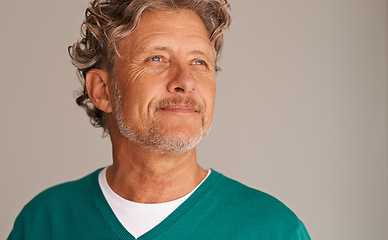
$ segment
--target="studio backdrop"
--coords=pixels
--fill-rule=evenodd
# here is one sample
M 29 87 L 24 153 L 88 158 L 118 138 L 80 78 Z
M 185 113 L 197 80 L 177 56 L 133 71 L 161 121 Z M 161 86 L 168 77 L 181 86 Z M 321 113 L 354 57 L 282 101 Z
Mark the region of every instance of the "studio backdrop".
M 217 74 L 217 90 L 215 114 L 211 132 L 199 147 L 198 159 L 203 168 L 212 168 L 248 185 L 266 192 L 280 199 L 302 219 L 314 240 L 345 240 L 388 239 L 388 162 L 387 158 L 388 112 L 387 87 L 388 45 L 388 0 L 230 0 L 233 20 L 230 31 L 226 32 L 224 50 L 220 63 L 222 71 Z M 41 191 L 56 184 L 79 178 L 112 162 L 109 138 L 101 138 L 102 131 L 91 126 L 85 112 L 75 104 L 74 91 L 81 87 L 67 53 L 67 47 L 79 39 L 79 29 L 89 0 L 62 0 L 10 1 L 0 0 L 0 25 L 1 41 L 0 73 L 1 132 L 0 149 L 0 184 L 1 190 L 0 239 L 6 239 L 17 215 L 25 204 Z

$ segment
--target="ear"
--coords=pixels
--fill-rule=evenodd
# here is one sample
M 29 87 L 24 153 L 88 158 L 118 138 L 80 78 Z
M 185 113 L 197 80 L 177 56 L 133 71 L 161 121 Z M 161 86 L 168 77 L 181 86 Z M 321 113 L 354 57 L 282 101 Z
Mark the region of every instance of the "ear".
M 95 107 L 99 109 L 104 112 L 108 113 L 112 112 L 112 107 L 109 89 L 108 84 L 110 80 L 110 76 L 108 72 L 104 70 L 100 69 L 90 69 L 86 74 L 85 79 L 85 83 L 89 98 Z

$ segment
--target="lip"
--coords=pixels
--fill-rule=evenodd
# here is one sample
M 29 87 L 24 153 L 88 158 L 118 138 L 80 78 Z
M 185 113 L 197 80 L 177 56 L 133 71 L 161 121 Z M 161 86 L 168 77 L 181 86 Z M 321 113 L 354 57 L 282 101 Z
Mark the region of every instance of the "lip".
M 169 106 L 165 106 L 167 107 L 160 108 L 160 110 L 172 112 L 181 113 L 196 113 L 200 112 L 194 107 L 189 106 L 175 105 L 171 105 Z

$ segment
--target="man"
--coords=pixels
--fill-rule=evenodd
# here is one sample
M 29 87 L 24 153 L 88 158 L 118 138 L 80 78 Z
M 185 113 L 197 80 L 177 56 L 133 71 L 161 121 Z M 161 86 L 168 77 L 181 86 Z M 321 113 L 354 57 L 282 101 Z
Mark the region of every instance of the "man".
M 70 54 L 74 64 L 80 72 L 83 80 L 83 91 L 77 99 L 77 103 L 85 108 L 94 125 L 102 128 L 110 136 L 113 152 L 113 164 L 107 168 L 101 169 L 79 180 L 59 185 L 44 191 L 27 204 L 16 220 L 9 239 L 310 239 L 303 224 L 287 207 L 271 196 L 243 185 L 222 175 L 214 170 L 205 170 L 198 165 L 196 159 L 196 147 L 209 130 L 212 119 L 216 87 L 215 76 L 217 58 L 222 48 L 223 30 L 229 26 L 228 3 L 224 0 L 95 0 L 87 10 L 82 40 L 70 47 Z

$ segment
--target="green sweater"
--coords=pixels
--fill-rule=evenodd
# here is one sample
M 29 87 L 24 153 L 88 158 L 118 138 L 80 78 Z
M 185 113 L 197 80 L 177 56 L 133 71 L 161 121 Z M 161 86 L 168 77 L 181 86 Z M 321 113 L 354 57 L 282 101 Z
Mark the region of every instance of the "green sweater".
M 310 239 L 303 224 L 292 211 L 275 198 L 262 192 L 248 187 L 238 182 L 228 178 L 213 170 L 208 177 L 192 195 L 161 223 L 137 239 L 144 240 L 156 239 L 160 240 L 217 239 L 261 240 L 272 240 L 304 240 Z M 106 201 L 98 183 L 98 174 L 101 169 L 79 180 L 58 185 L 48 189 L 39 194 L 25 206 L 15 221 L 14 227 L 8 238 L 9 240 L 24 239 L 65 239 L 74 240 L 99 239 L 103 240 L 114 239 L 135 239 L 120 223 Z

